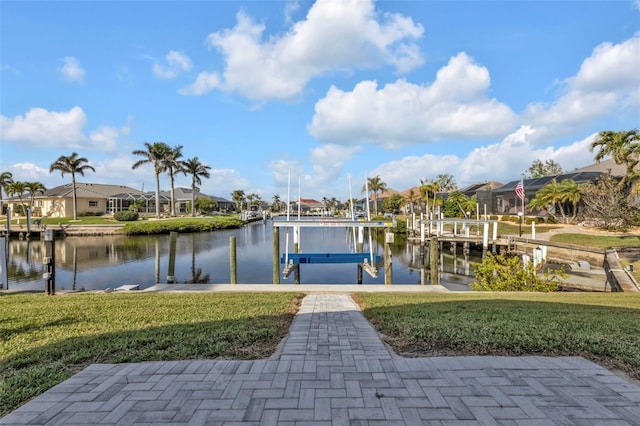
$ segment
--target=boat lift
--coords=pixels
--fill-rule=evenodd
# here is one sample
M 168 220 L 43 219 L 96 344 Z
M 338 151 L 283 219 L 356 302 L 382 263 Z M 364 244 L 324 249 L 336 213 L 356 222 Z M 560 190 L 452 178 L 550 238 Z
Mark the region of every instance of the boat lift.
M 372 221 L 330 218 L 322 219 L 301 219 L 295 220 L 273 220 L 274 234 L 274 284 L 276 277 L 276 258 L 275 251 L 277 250 L 278 264 L 284 264 L 283 277 L 287 278 L 292 272 L 296 272 L 297 284 L 299 280 L 299 264 L 357 263 L 359 268 L 358 280 L 361 285 L 361 277 L 360 268 L 373 277 L 377 277 L 376 263 L 381 261 L 381 256 L 373 254 L 373 246 L 369 244 L 369 253 L 360 252 L 352 253 L 298 253 L 298 243 L 300 228 L 311 227 L 341 227 L 358 229 L 361 236 L 364 228 L 390 228 L 394 226 L 393 221 Z M 289 241 L 287 237 L 285 251 L 280 257 L 279 250 L 279 228 L 293 228 L 294 240 L 294 253 L 289 253 Z

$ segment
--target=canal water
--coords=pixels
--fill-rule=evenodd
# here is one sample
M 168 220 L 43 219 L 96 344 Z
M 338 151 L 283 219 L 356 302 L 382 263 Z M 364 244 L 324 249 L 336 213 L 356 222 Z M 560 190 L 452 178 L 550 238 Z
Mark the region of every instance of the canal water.
M 132 237 L 112 235 L 103 236 L 66 237 L 55 241 L 56 279 L 56 290 L 103 290 L 134 284 L 142 289 L 167 281 L 169 262 L 169 235 Z M 205 233 L 179 234 L 177 239 L 174 276 L 177 283 L 230 283 L 229 241 L 232 236 L 236 237 L 237 257 L 237 280 L 239 284 L 268 284 L 272 283 L 273 235 L 271 221 L 253 223 L 238 229 Z M 44 291 L 43 269 L 44 243 L 38 240 L 32 241 L 10 240 L 9 245 L 9 290 Z M 429 284 L 428 257 L 422 256 L 419 246 L 396 237 L 392 252 L 392 276 L 394 284 Z M 338 227 L 324 228 L 301 228 L 300 251 L 309 253 L 326 252 L 351 252 L 355 246 L 352 229 Z M 454 291 L 465 291 L 473 280 L 473 265 L 480 261 L 481 254 L 455 254 L 446 248 L 440 252 L 440 284 Z M 357 264 L 321 264 L 317 265 L 300 265 L 300 284 L 357 284 Z M 383 258 L 383 230 L 373 230 L 371 250 Z M 384 285 L 384 267 L 380 261 L 376 279 L 363 272 L 363 285 Z M 293 235 L 280 228 L 280 251 L 284 254 L 287 244 L 293 248 Z M 293 283 L 293 272 L 287 279 L 281 275 L 281 283 Z M 368 234 L 365 238 L 364 251 L 370 252 Z

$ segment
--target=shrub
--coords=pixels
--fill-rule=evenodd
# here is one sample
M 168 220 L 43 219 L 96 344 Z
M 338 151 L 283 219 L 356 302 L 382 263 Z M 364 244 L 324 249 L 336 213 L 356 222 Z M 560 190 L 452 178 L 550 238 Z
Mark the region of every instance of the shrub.
M 173 231 L 182 233 L 201 232 L 207 232 L 221 229 L 238 228 L 242 226 L 244 222 L 238 219 L 226 216 L 217 216 L 212 218 L 198 218 L 178 219 L 151 221 L 144 221 L 126 224 L 123 230 L 124 233 L 130 235 L 140 235 L 167 234 Z
M 139 217 L 138 213 L 133 211 L 121 211 L 114 213 L 114 219 L 118 221 L 137 221 Z
M 525 265 L 520 258 L 515 256 L 509 257 L 501 254 L 495 255 L 488 253 L 480 265 L 474 266 L 475 281 L 471 285 L 472 289 L 478 291 L 535 291 L 546 292 L 557 291 L 566 275 L 563 270 L 549 269 L 543 274 L 538 274 L 534 268 L 532 261 Z

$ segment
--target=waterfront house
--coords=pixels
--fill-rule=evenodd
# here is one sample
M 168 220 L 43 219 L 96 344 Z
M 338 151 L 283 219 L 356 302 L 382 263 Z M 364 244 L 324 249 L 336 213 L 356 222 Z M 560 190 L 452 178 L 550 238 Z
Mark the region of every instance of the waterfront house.
M 133 188 L 122 185 L 113 185 L 90 183 L 76 183 L 77 215 L 99 215 L 127 209 L 128 203 L 117 202 L 127 193 L 132 197 L 140 196 L 144 193 Z M 72 184 L 68 183 L 47 190 L 35 196 L 32 212 L 32 217 L 65 217 L 73 215 L 73 189 Z M 15 196 L 7 200 L 8 207 L 14 212 L 22 211 L 19 198 Z M 23 194 L 22 201 L 28 208 L 30 200 L 29 194 Z

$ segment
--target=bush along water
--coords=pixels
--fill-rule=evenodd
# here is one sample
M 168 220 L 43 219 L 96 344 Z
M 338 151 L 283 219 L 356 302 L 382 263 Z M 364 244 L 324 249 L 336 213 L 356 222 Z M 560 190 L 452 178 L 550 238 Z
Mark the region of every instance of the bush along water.
M 114 213 L 114 219 L 118 221 L 137 221 L 139 217 L 138 213 L 133 211 L 121 211 Z
M 558 291 L 566 274 L 561 270 L 548 270 L 542 274 L 538 274 L 531 261 L 524 265 L 520 257 L 512 256 L 506 256 L 501 254 L 495 255 L 488 253 L 480 264 L 474 267 L 475 281 L 470 286 L 473 290 L 482 291 L 526 291 L 547 292 Z
M 207 232 L 224 229 L 240 228 L 245 222 L 239 219 L 232 217 L 216 217 L 214 218 L 198 218 L 161 220 L 151 221 L 153 220 L 132 222 L 126 224 L 123 229 L 122 232 L 128 235 L 142 235 L 165 234 L 169 233 L 173 231 L 182 233 Z

